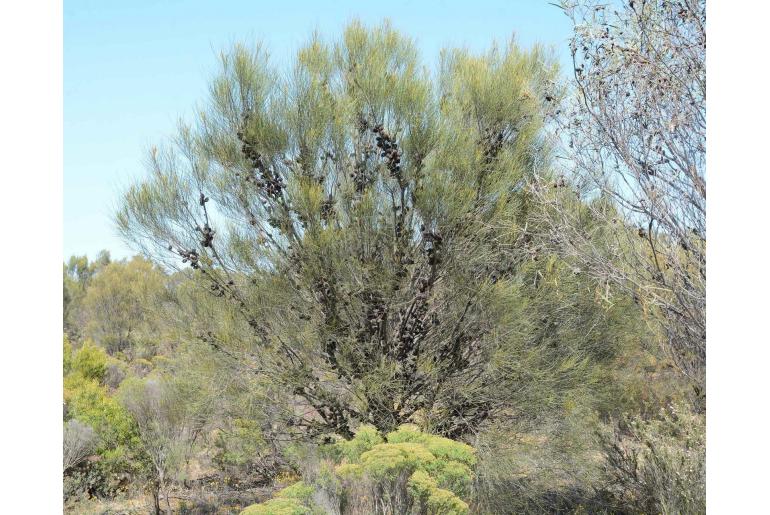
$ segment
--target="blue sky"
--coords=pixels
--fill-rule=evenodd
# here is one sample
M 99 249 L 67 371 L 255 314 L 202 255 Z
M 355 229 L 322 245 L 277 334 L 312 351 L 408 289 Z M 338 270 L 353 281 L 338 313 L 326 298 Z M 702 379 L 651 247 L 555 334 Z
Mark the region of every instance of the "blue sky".
M 123 188 L 145 173 L 142 164 L 147 147 L 174 133 L 178 117 L 190 117 L 193 107 L 205 99 L 207 82 L 216 69 L 216 52 L 237 41 L 265 41 L 276 64 L 288 63 L 295 51 L 315 28 L 328 37 L 336 36 L 353 17 L 372 25 L 388 17 L 396 28 L 416 39 L 426 63 L 434 63 L 442 46 L 461 46 L 480 51 L 488 48 L 492 40 L 507 41 L 513 33 L 525 47 L 537 42 L 552 45 L 565 66 L 568 58 L 566 43 L 571 31 L 567 16 L 545 0 L 385 0 L 380 2 L 275 0 L 271 1 L 219 1 L 137 0 L 130 2 L 65 0 L 64 9 L 64 255 L 87 254 L 93 258 L 100 249 L 108 249 L 116 259 L 134 254 L 117 235 L 110 218 Z

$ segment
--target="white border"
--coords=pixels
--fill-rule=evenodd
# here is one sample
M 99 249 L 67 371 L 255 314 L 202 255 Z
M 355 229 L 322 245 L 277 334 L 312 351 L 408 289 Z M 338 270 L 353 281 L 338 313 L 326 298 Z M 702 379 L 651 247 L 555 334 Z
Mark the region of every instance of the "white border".
M 765 504 L 768 458 L 768 378 L 770 374 L 768 252 L 770 237 L 766 215 L 770 201 L 768 158 L 763 152 L 770 146 L 767 69 L 769 5 L 761 1 L 708 0 L 708 192 L 709 275 L 708 302 L 708 508 L 711 513 L 754 513 Z M 2 169 L 2 231 L 3 313 L 0 379 L 3 457 L 0 478 L 3 492 L 2 513 L 61 513 L 61 393 L 62 131 L 62 4 L 58 1 L 5 2 L 0 17 L 0 45 L 3 67 L 0 89 Z
M 0 82 L 0 148 L 2 152 L 0 188 L 2 289 L 2 352 L 0 360 L 1 423 L 3 458 L 0 474 L 3 496 L 0 505 L 1 513 L 62 513 L 62 413 L 61 400 L 62 378 L 62 277 L 63 105 L 62 2 L 38 1 L 4 2 L 0 11 L 0 47 L 2 67 Z
M 708 27 L 707 67 L 708 71 L 707 146 L 708 207 L 707 212 L 708 252 L 707 385 L 707 506 L 711 514 L 767 512 L 768 447 L 770 428 L 768 417 L 768 377 L 770 373 L 770 312 L 768 275 L 770 240 L 767 213 L 770 202 L 770 186 L 767 151 L 770 146 L 768 95 L 768 24 L 770 8 L 766 2 L 709 0 L 707 7 Z

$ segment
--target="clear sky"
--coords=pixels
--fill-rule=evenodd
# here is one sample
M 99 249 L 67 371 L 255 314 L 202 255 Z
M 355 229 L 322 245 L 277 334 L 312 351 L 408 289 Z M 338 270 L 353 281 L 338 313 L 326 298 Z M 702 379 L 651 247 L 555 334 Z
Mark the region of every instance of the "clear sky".
M 64 0 L 64 255 L 87 254 L 93 258 L 100 249 L 108 249 L 117 259 L 134 253 L 118 238 L 110 218 L 123 188 L 145 173 L 142 164 L 147 147 L 174 133 L 178 117 L 190 117 L 193 107 L 205 99 L 208 80 L 216 70 L 216 52 L 237 41 L 264 40 L 276 64 L 287 63 L 315 28 L 330 38 L 338 34 L 349 20 L 356 18 L 373 25 L 388 17 L 396 28 L 416 39 L 426 63 L 434 63 L 442 46 L 461 46 L 482 52 L 494 40 L 505 43 L 513 33 L 525 47 L 537 42 L 553 46 L 563 64 L 567 65 L 567 39 L 571 33 L 568 18 L 545 0 L 386 0 L 375 2 L 336 0 L 222 0 L 218 1 L 136 0 L 129 2 L 109 2 L 94 0 Z

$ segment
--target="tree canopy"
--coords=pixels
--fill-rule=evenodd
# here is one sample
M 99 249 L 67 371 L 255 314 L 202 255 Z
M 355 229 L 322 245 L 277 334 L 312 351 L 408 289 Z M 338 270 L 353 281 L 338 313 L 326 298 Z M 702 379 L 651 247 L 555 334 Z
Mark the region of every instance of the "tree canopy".
M 492 415 L 538 398 L 535 381 L 522 388 L 522 376 L 533 378 L 546 361 L 561 358 L 544 346 L 531 346 L 517 308 L 526 306 L 522 292 L 528 262 L 539 258 L 530 245 L 529 213 L 532 208 L 528 183 L 537 173 L 546 173 L 550 155 L 542 133 L 546 98 L 555 93 L 555 64 L 541 48 L 524 51 L 513 42 L 479 56 L 460 49 L 444 51 L 435 76 L 420 62 L 414 44 L 386 24 L 371 29 L 354 22 L 336 44 L 315 36 L 299 51 L 291 74 L 284 79 L 270 66 L 265 51 L 237 46 L 221 57 L 221 73 L 211 82 L 209 103 L 192 125 L 182 125 L 174 144 L 150 151 L 151 177 L 128 190 L 116 219 L 127 238 L 172 265 L 171 255 L 194 268 L 216 296 L 239 307 L 242 321 L 250 326 L 256 365 L 312 408 L 310 416 L 298 416 L 291 422 L 312 431 L 330 430 L 349 436 L 355 426 L 366 421 L 385 431 L 418 419 L 440 434 L 459 435 L 476 428 Z M 560 363 L 566 378 L 580 367 L 574 356 Z M 513 400 L 510 393 L 517 391 L 528 398 Z M 216 346 L 217 334 L 205 335 Z

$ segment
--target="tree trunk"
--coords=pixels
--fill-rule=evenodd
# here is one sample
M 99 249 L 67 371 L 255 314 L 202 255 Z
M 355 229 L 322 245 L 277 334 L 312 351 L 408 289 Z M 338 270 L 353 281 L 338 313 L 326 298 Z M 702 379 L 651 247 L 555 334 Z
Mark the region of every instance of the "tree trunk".
M 154 512 L 153 510 L 154 515 L 162 515 L 160 504 L 160 488 L 158 483 L 154 482 L 152 486 L 152 490 L 153 504 Z

